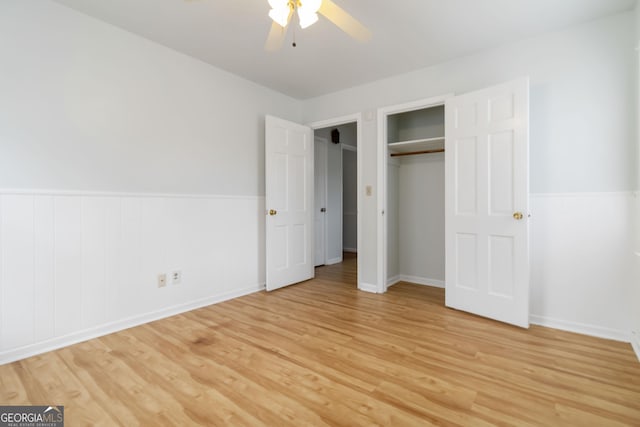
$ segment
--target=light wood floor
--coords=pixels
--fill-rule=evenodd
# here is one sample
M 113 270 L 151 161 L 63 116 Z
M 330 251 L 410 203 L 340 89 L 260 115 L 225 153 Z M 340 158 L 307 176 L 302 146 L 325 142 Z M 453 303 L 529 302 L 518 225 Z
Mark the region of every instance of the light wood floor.
M 385 296 L 358 292 L 355 287 L 355 259 L 351 257 L 342 265 L 318 268 L 315 280 L 267 294 L 263 292 L 166 319 L 0 367 L 0 404 L 64 404 L 68 426 L 91 425 L 222 425 L 271 426 L 372 425 L 395 426 L 451 425 L 580 426 L 640 425 L 640 365 L 629 345 L 539 327 L 523 330 L 444 308 L 444 290 L 408 284 L 396 284 Z

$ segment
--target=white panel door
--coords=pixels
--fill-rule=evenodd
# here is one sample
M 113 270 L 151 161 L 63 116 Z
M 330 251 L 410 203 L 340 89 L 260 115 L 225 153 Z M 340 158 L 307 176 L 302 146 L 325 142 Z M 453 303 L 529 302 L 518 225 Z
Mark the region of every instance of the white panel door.
M 315 261 L 313 265 L 317 266 L 326 264 L 326 242 L 327 238 L 326 229 L 327 181 L 327 155 L 328 153 L 327 140 L 320 138 L 314 138 L 314 185 L 315 191 L 314 218 L 315 240 L 314 257 Z
M 265 143 L 266 225 L 266 287 L 269 291 L 312 278 L 314 274 L 313 245 L 313 178 L 313 145 L 311 128 L 266 115 Z
M 446 229 L 446 306 L 524 327 L 529 327 L 529 237 L 528 214 L 529 210 L 528 153 L 529 79 L 520 79 L 508 83 L 452 98 L 446 101 L 446 189 L 445 193 Z

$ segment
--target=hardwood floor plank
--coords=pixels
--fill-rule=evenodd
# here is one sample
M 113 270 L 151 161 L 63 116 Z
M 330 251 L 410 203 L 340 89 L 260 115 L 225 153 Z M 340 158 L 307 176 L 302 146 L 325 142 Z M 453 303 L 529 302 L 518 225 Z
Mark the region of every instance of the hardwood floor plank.
M 443 307 L 445 290 L 400 282 L 382 296 L 356 291 L 356 257 L 345 253 L 345 263 L 316 269 L 316 279 L 270 293 L 262 292 L 168 318 L 0 367 L 0 404 L 64 404 L 68 425 L 141 426 L 171 425 L 242 426 L 413 426 L 436 425 L 477 426 L 635 426 L 640 425 L 640 365 L 629 345 L 535 326 L 525 330 Z

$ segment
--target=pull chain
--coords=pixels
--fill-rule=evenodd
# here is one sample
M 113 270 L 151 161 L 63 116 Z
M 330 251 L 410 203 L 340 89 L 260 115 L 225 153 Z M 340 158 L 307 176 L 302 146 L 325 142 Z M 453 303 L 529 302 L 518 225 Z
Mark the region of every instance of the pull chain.
M 293 32 L 292 35 L 293 36 L 292 47 L 295 48 L 297 46 L 296 41 L 296 25 L 291 25 L 292 27 Z

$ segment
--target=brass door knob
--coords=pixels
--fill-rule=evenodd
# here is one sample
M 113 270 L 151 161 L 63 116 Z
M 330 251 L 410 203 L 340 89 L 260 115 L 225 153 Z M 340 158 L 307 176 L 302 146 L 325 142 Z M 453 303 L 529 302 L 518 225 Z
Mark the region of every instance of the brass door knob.
M 269 215 L 273 216 L 277 214 L 277 211 L 273 209 L 272 209 L 270 210 L 269 211 Z
M 513 218 L 516 220 L 522 220 L 524 217 L 523 213 L 519 212 L 516 212 L 513 214 Z

